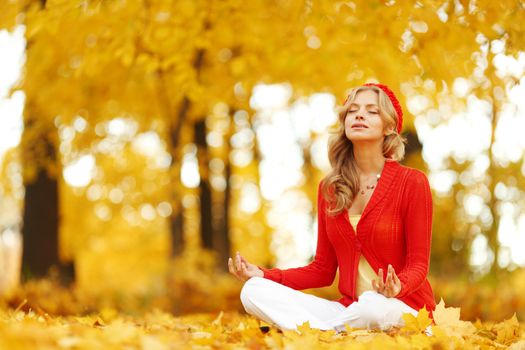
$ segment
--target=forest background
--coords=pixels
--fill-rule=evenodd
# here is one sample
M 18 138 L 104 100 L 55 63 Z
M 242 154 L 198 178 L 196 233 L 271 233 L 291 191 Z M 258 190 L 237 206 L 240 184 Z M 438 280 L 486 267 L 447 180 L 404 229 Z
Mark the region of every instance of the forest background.
M 242 284 L 227 273 L 227 258 L 238 250 L 251 262 L 263 266 L 293 267 L 308 264 L 316 250 L 316 185 L 330 168 L 327 157 L 327 141 L 336 121 L 334 107 L 341 104 L 350 88 L 366 82 L 383 82 L 398 93 L 405 113 L 403 135 L 408 138 L 407 154 L 402 163 L 423 170 L 430 179 L 434 203 L 432 251 L 429 277 L 437 298 L 461 309 L 461 319 L 491 321 L 525 316 L 525 225 L 525 140 L 520 132 L 525 129 L 525 4 L 521 1 L 235 1 L 170 1 L 166 0 L 118 1 L 9 0 L 0 2 L 0 136 L 0 288 L 5 309 L 36 310 L 49 315 L 80 315 L 103 310 L 136 314 L 156 307 L 176 315 L 227 310 L 243 311 L 238 295 Z M 336 299 L 336 281 L 332 287 L 308 292 Z

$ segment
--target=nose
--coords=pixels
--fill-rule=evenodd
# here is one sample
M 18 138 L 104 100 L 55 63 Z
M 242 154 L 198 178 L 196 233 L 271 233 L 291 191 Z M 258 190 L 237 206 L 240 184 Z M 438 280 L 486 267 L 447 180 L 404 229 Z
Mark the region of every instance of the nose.
M 364 118 L 362 114 L 358 113 L 357 115 L 356 113 L 356 117 L 355 115 L 356 120 L 364 120 Z

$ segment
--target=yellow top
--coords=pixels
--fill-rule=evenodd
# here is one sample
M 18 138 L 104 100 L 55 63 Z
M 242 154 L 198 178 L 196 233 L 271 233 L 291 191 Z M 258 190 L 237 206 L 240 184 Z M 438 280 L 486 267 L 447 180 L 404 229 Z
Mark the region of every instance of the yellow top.
M 359 262 L 358 270 L 358 274 L 356 284 L 356 294 L 358 297 L 365 291 L 370 290 L 374 290 L 372 286 L 372 280 L 377 279 L 377 275 L 369 264 L 365 257 L 361 254 Z M 357 225 L 359 220 L 361 216 L 360 214 L 349 214 L 349 218 L 350 222 L 354 228 L 354 231 L 356 231 Z

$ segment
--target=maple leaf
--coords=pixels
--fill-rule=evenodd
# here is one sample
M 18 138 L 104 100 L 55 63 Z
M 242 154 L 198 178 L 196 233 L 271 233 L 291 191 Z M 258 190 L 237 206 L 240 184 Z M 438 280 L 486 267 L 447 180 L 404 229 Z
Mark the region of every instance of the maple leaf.
M 307 321 L 302 324 L 298 326 L 297 327 L 297 331 L 301 332 L 300 333 L 300 334 L 304 334 L 308 333 L 312 331 L 309 321 Z
M 460 320 L 460 308 L 446 307 L 442 297 L 440 301 L 436 306 L 433 315 L 434 320 L 437 326 L 441 327 L 447 336 L 452 336 L 459 337 L 472 335 L 476 331 L 476 327 L 470 322 Z
M 405 323 L 405 325 L 402 329 L 406 331 L 418 333 L 424 332 L 431 323 L 431 320 L 430 320 L 428 311 L 424 307 L 419 310 L 417 317 L 413 316 L 412 314 L 408 313 L 403 314 L 402 317 Z
M 507 345 L 511 344 L 520 337 L 520 326 L 515 312 L 512 317 L 509 319 L 494 325 L 493 331 L 496 335 L 496 341 L 502 344 Z

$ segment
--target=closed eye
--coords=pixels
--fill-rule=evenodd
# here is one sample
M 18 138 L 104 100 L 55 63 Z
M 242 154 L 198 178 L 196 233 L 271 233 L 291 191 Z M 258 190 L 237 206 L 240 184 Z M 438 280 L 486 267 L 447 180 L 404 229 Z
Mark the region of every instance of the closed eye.
M 370 113 L 374 114 L 378 114 L 378 112 L 376 111 L 367 111 Z M 349 110 L 348 113 L 353 113 L 357 112 L 357 110 Z

